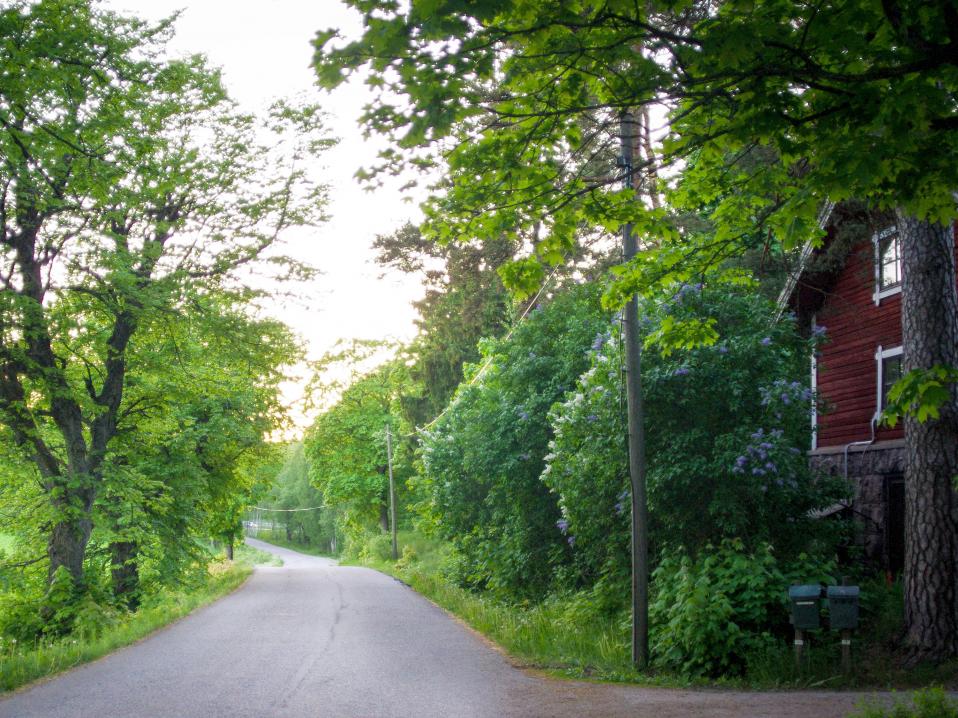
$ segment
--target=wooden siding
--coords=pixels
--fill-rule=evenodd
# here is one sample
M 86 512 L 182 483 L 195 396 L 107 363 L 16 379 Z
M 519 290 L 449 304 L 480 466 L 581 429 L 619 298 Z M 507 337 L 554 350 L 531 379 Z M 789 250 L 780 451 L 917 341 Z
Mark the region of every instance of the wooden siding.
M 870 422 L 877 408 L 877 371 L 876 352 L 879 346 L 886 350 L 901 345 L 901 294 L 896 294 L 882 298 L 879 305 L 875 305 L 874 248 L 870 241 L 855 247 L 848 257 L 844 268 L 835 280 L 817 316 L 817 323 L 826 327 L 828 341 L 822 346 L 817 363 L 817 389 L 826 409 L 818 417 L 817 446 L 821 448 L 838 446 L 871 438 Z M 900 423 L 895 429 L 879 427 L 874 435 L 877 441 L 903 438 L 903 430 Z

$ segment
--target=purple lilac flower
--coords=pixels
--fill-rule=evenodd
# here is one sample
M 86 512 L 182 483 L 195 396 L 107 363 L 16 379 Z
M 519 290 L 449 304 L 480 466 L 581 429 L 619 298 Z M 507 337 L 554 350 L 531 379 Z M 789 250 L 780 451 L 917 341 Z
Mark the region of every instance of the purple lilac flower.
M 790 403 L 790 398 L 788 394 L 783 392 L 780 397 L 782 402 L 787 405 L 791 404 Z
M 719 345 L 717 348 L 718 353 L 724 355 L 728 353 L 729 351 L 728 347 L 723 344 L 724 345 Z
M 816 338 L 823 338 L 826 334 L 827 330 L 826 326 L 815 324 L 812 329 L 812 336 Z
M 773 472 L 776 471 L 776 467 L 774 463 L 770 461 L 765 464 L 765 468 L 769 471 Z
M 597 333 L 594 341 L 592 345 L 592 350 L 597 352 L 601 350 L 605 344 L 606 338 L 602 333 Z
M 593 413 L 593 414 L 588 415 L 586 418 L 589 423 L 593 423 L 594 422 L 598 419 L 597 415 Z
M 690 371 L 688 367 L 678 367 L 674 372 L 674 376 L 683 376 L 688 375 Z
M 747 462 L 747 457 L 743 455 L 739 455 L 736 459 L 735 465 L 740 468 L 744 467 Z
M 564 519 L 559 519 L 556 523 L 557 528 L 559 529 L 561 533 L 565 534 L 568 530 L 569 524 L 568 520 L 563 518 Z
M 519 458 L 523 461 L 526 461 L 530 459 L 530 454 L 526 452 L 526 453 L 521 454 Z
M 765 474 L 765 471 L 762 469 L 757 467 L 752 469 L 752 474 L 756 476 L 761 476 Z
M 617 502 L 614 506 L 615 510 L 618 515 L 622 515 L 624 512 L 624 506 L 622 502 L 620 501 L 621 502 Z
M 574 535 L 570 535 L 567 539 L 569 546 L 574 548 L 576 540 L 576 538 Z
M 529 419 L 529 414 L 525 411 L 523 410 L 519 412 L 519 418 L 524 421 Z
M 767 336 L 760 341 L 761 346 L 769 346 L 772 342 L 771 338 Z

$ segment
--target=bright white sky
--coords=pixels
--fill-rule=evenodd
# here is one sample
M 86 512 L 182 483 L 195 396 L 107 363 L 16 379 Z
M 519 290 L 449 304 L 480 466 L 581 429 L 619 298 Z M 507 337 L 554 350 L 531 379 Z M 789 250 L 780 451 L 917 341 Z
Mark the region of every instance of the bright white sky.
M 276 306 L 275 315 L 291 326 L 306 342 L 310 358 L 319 358 L 340 338 L 393 338 L 408 341 L 415 333 L 411 302 L 423 293 L 417 283 L 396 272 L 378 280 L 381 270 L 373 261 L 372 240 L 401 226 L 405 221 L 418 219 L 417 203 L 404 202 L 397 187 L 371 194 L 362 190 L 352 176 L 358 167 L 374 159 L 377 146 L 362 137 L 355 121 L 369 96 L 363 84 L 354 81 L 330 96 L 317 88 L 309 65 L 313 50 L 311 41 L 317 30 L 334 27 L 359 34 L 360 18 L 337 0 L 106 0 L 107 7 L 155 21 L 182 9 L 171 51 L 174 56 L 202 53 L 223 70 L 224 81 L 232 96 L 250 111 L 268 106 L 273 99 L 307 93 L 329 111 L 332 133 L 340 138 L 340 145 L 326 155 L 331 221 L 319 229 L 286 234 L 286 252 L 323 270 L 305 304 Z M 302 384 L 292 381 L 285 391 L 300 429 L 310 422 L 296 404 L 302 393 Z

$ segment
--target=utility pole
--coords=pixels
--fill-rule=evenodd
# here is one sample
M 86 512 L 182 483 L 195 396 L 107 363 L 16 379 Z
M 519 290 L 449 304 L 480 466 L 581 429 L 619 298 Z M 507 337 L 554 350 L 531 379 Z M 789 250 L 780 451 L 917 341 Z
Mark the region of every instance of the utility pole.
M 637 668 L 644 668 L 648 662 L 648 516 L 646 491 L 645 448 L 643 421 L 643 400 L 641 380 L 641 342 L 638 329 L 638 299 L 634 294 L 625 307 L 623 319 L 625 350 L 624 354 L 626 378 L 629 465 L 631 486 L 632 609 L 632 661 Z M 624 111 L 621 118 L 621 156 L 618 163 L 625 170 L 624 187 L 633 189 L 633 151 L 635 119 L 631 111 Z M 623 249 L 625 262 L 631 261 L 637 251 L 637 243 L 629 223 L 623 227 Z
M 389 492 L 390 516 L 392 547 L 392 557 L 394 561 L 398 559 L 397 525 L 396 518 L 396 507 L 392 460 L 391 437 L 391 431 L 387 424 L 386 429 L 387 455 L 388 461 Z

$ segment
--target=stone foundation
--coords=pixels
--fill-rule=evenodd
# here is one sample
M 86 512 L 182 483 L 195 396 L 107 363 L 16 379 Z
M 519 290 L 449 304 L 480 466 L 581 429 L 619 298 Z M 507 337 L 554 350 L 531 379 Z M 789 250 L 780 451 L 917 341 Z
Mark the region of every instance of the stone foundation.
M 898 557 L 902 551 L 900 529 L 903 517 L 898 515 L 902 510 L 897 500 L 897 488 L 895 484 L 903 475 L 905 458 L 904 440 L 881 441 L 867 446 L 850 446 L 847 452 L 847 467 L 845 446 L 827 447 L 813 451 L 809 456 L 810 465 L 813 470 L 830 476 L 847 477 L 853 491 L 852 505 L 847 509 L 861 525 L 861 545 L 866 561 L 883 569 L 897 569 Z

